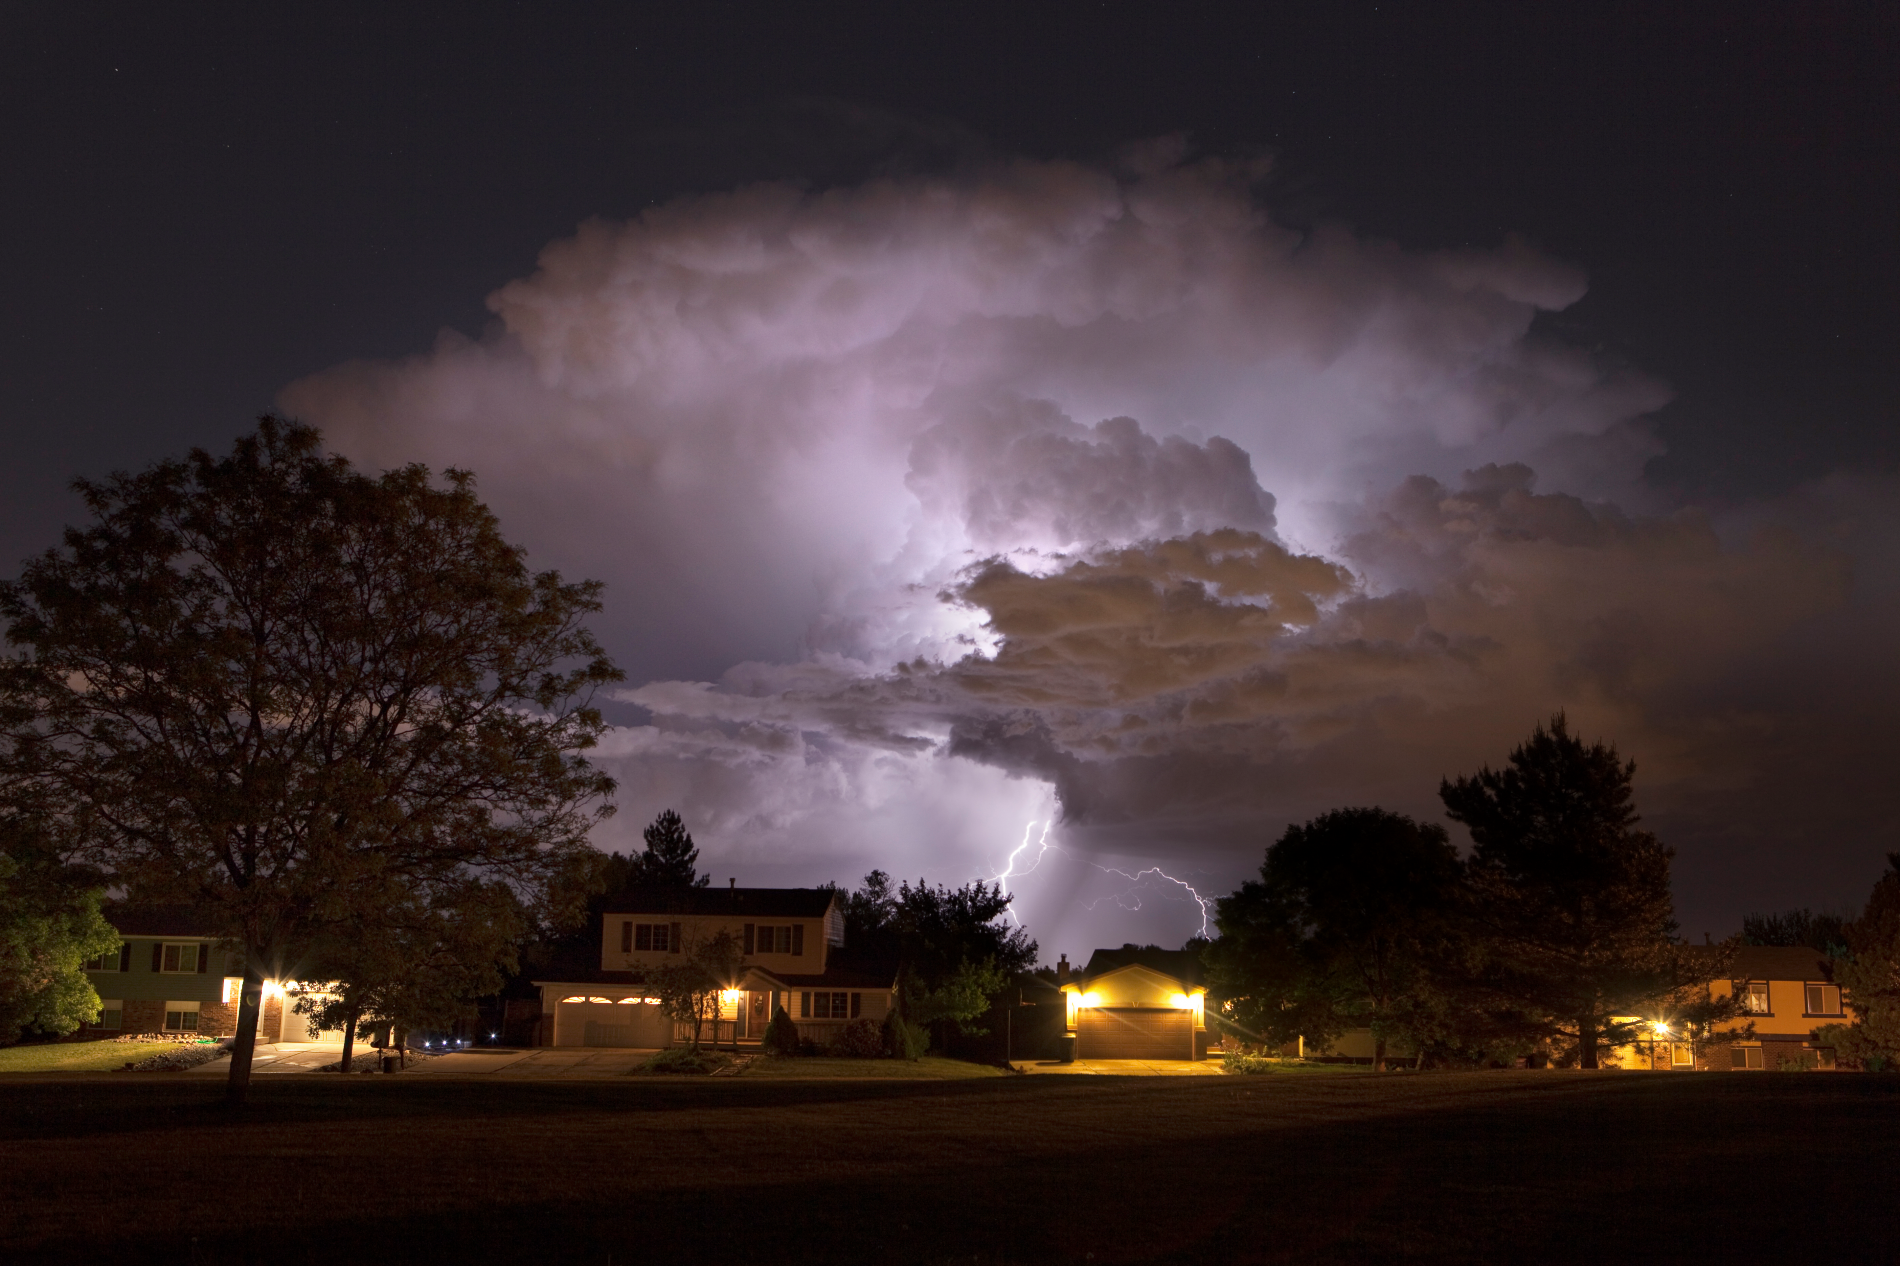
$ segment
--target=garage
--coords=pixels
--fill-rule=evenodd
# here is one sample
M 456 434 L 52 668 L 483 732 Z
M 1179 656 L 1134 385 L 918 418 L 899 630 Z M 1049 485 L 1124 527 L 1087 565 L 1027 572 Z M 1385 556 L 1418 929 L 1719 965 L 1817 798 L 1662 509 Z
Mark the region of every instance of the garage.
M 1125 1059 L 1189 1060 L 1195 1058 L 1193 1012 L 1175 1008 L 1119 1007 L 1094 1007 L 1077 1011 L 1075 1058 L 1090 1060 Z
M 616 1000 L 596 996 L 563 998 L 556 1006 L 554 1046 L 616 1047 L 621 1048 L 658 1048 L 670 1045 L 673 1027 L 658 1005 L 635 998 Z

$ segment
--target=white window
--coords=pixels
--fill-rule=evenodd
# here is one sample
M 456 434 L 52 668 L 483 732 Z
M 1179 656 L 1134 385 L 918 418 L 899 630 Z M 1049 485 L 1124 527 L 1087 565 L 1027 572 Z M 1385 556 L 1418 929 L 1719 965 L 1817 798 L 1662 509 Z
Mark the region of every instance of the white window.
M 1742 1009 L 1746 1014 L 1771 1015 L 1769 982 L 1765 981 L 1747 981 L 1742 991 Z
M 199 969 L 200 946 L 195 943 L 163 943 L 158 948 L 159 971 L 164 974 L 178 974 L 197 973 Z
M 1693 1067 L 1695 1059 L 1693 1043 L 1672 1043 L 1671 1050 L 1671 1067 Z
M 1731 1066 L 1735 1069 L 1760 1069 L 1764 1068 L 1763 1051 L 1760 1046 L 1736 1046 L 1731 1048 Z
M 84 965 L 85 970 L 92 971 L 117 972 L 121 970 L 122 964 L 122 954 L 120 949 L 115 949 L 87 961 Z
M 166 1001 L 165 1006 L 165 1032 L 195 1033 L 199 1030 L 200 1006 L 199 1001 Z
M 1809 983 L 1805 986 L 1807 1014 L 1811 1016 L 1838 1016 L 1843 1014 L 1840 987 L 1822 983 Z
M 122 1028 L 123 1000 L 112 999 L 102 999 L 100 1016 L 93 1026 L 101 1029 L 116 1030 Z
M 675 949 L 671 925 L 666 923 L 651 924 L 637 923 L 632 925 L 632 949 L 641 952 L 671 952 Z

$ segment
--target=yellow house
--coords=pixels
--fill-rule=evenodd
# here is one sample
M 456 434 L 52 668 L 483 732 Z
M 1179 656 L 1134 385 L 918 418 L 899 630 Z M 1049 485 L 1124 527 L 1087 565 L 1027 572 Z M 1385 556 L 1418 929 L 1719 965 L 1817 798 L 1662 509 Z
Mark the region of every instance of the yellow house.
M 648 971 L 683 959 L 722 931 L 731 934 L 743 954 L 738 970 L 720 999 L 717 1032 L 702 1032 L 702 1039 L 753 1044 L 761 1039 L 775 1010 L 782 1006 L 799 1027 L 800 1036 L 825 1046 L 854 1019 L 883 1024 L 895 998 L 895 967 L 856 960 L 844 948 L 844 917 L 839 893 L 828 889 L 738 889 L 734 883 L 726 889 L 635 891 L 617 898 L 601 918 L 599 966 L 564 972 L 561 979 L 538 980 L 543 1017 L 553 1020 L 541 1039 L 554 1046 L 659 1048 L 688 1039 L 691 1030 L 664 1017 L 656 999 L 642 987 Z
M 1066 955 L 1058 967 L 1058 984 L 1064 995 L 1066 1027 L 1076 1059 L 1198 1060 L 1206 1052 L 1205 989 L 1198 955 L 1190 951 L 1168 951 L 1129 945 L 1119 949 L 1096 949 L 1081 974 L 1068 973 Z
M 1818 1040 L 1817 1030 L 1828 1025 L 1852 1022 L 1852 1006 L 1832 979 L 1831 963 L 1816 950 L 1798 947 L 1743 946 L 1737 952 L 1728 978 L 1711 981 L 1708 994 L 1715 999 L 1740 996 L 1742 1017 L 1719 1026 L 1714 1038 L 1697 1042 L 1666 1014 L 1644 1018 L 1647 1036 L 1614 1051 L 1615 1065 L 1626 1069 L 1678 1071 L 1715 1070 L 1742 1071 L 1832 1067 L 1833 1051 Z M 1754 1035 L 1723 1041 L 1723 1034 L 1743 1032 L 1752 1022 Z

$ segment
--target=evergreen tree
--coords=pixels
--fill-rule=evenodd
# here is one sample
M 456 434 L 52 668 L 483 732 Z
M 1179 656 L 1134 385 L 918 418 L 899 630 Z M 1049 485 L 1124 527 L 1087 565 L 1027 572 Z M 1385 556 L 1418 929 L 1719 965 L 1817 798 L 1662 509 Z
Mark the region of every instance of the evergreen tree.
M 695 874 L 699 853 L 679 814 L 669 808 L 661 812 L 643 833 L 645 848 L 634 860 L 633 877 L 637 885 L 658 888 L 690 888 L 707 886 L 711 876 Z
M 1843 987 L 1856 1018 L 1852 1024 L 1829 1026 L 1822 1035 L 1836 1047 L 1837 1055 L 1874 1069 L 1900 1068 L 1900 853 L 1889 854 L 1890 868 L 1875 885 L 1863 913 L 1846 928 L 1848 956 L 1834 964 L 1834 980 Z
M 1442 782 L 1440 794 L 1450 817 L 1468 827 L 1475 846 L 1466 870 L 1484 945 L 1487 984 L 1505 1001 L 1522 1009 L 1541 1036 L 1573 1044 L 1581 1068 L 1597 1068 L 1599 1047 L 1629 1042 L 1637 1028 L 1627 1017 L 1650 1016 L 1679 992 L 1701 965 L 1674 940 L 1668 847 L 1639 827 L 1630 789 L 1635 767 L 1602 742 L 1588 745 L 1570 734 L 1561 712 L 1512 753 L 1506 768 Z

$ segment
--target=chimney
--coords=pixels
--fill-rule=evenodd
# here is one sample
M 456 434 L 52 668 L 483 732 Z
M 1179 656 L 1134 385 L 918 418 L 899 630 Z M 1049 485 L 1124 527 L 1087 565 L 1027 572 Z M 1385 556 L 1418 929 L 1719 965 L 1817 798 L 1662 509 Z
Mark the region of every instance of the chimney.
M 736 892 L 736 877 L 729 877 L 729 890 Z
M 1059 959 L 1056 969 L 1056 981 L 1058 985 L 1067 983 L 1070 977 L 1071 971 L 1065 953 Z

